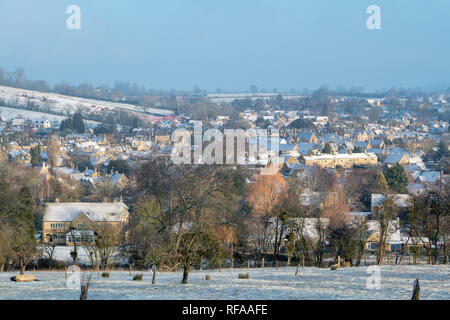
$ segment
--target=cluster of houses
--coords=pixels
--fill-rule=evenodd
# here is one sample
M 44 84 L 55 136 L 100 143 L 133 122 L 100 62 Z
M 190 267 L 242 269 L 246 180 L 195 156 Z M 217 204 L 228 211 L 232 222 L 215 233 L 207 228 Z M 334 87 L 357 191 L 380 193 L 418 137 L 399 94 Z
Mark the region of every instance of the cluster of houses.
M 387 230 L 386 251 L 390 253 L 412 253 L 412 251 L 425 246 L 433 246 L 427 237 L 412 237 L 400 223 L 400 217 L 407 212 L 412 200 L 411 196 L 407 194 L 392 194 L 387 196 L 382 194 L 371 194 L 371 210 L 366 212 L 350 212 L 352 222 L 360 225 L 363 220 L 366 227 L 363 234 L 364 248 L 367 252 L 373 254 L 377 251 L 380 239 L 380 222 L 378 219 L 378 210 L 387 198 L 390 198 L 398 208 L 398 213 L 397 217 L 389 222 Z M 325 230 L 329 225 L 329 218 L 303 217 L 305 218 L 290 218 L 288 222 L 284 224 L 274 218 L 269 219 L 267 235 L 273 247 L 277 233 L 281 235 L 281 247 L 286 246 L 292 234 L 300 239 L 307 239 L 310 241 L 317 241 L 321 239 L 328 241 L 323 235 L 320 230 Z M 326 201 L 329 200 L 329 195 L 324 195 L 317 192 L 302 194 L 300 197 L 300 205 L 309 206 L 326 205 Z M 442 238 L 438 245 L 442 247 L 443 243 Z M 327 205 L 333 205 L 332 202 Z
M 264 129 L 271 140 L 279 148 L 277 156 L 282 160 L 278 165 L 285 178 L 295 174 L 308 174 L 316 168 L 323 168 L 338 175 L 346 174 L 355 168 L 367 168 L 400 164 L 405 168 L 411 180 L 406 190 L 412 195 L 435 188 L 449 181 L 449 176 L 445 174 L 433 163 L 425 158 L 424 146 L 428 143 L 437 143 L 448 137 L 449 123 L 435 119 L 425 123 L 406 111 L 397 116 L 384 112 L 383 121 L 369 123 L 356 129 L 350 115 L 340 112 L 329 116 L 312 115 L 304 111 L 289 111 L 277 110 L 257 112 L 252 109 L 240 113 L 241 120 L 250 128 L 257 128 L 258 119 L 263 119 L 265 123 Z M 0 159 L 19 162 L 31 167 L 31 150 L 40 145 L 42 163 L 37 169 L 43 179 L 48 180 L 54 175 L 59 179 L 71 179 L 92 187 L 106 178 L 122 190 L 131 182 L 123 172 L 107 170 L 110 161 L 123 160 L 131 168 L 137 167 L 141 161 L 156 157 L 166 157 L 174 151 L 174 143 L 171 138 L 173 130 L 182 127 L 190 131 L 193 127 L 192 120 L 185 118 L 172 123 L 165 121 L 156 122 L 150 127 L 136 128 L 118 139 L 110 135 L 72 134 L 58 137 L 60 146 L 50 171 L 48 136 L 54 126 L 49 120 L 29 121 L 22 119 L 6 119 L 0 117 Z M 47 203 L 45 209 L 42 234 L 44 239 L 62 245 L 69 245 L 82 233 L 74 234 L 68 229 L 74 225 L 82 232 L 90 224 L 108 221 L 120 227 L 126 224 L 129 214 L 125 204 L 119 201 L 100 203 Z M 372 194 L 371 210 L 367 212 L 352 212 L 354 219 L 367 219 L 369 232 L 366 239 L 366 250 L 375 250 L 378 240 L 377 209 L 384 200 L 382 195 Z M 392 221 L 389 230 L 389 250 L 394 251 L 412 241 L 403 234 L 400 223 L 397 219 Z M 316 206 L 329 196 L 314 192 L 301 194 L 299 205 Z M 230 120 L 228 116 L 220 116 L 208 122 L 208 127 L 223 129 Z M 274 151 L 269 148 L 258 152 L 257 166 L 264 166 L 270 163 L 269 153 Z M 410 195 L 395 195 L 395 203 L 401 208 L 406 208 Z M 307 129 L 290 126 L 297 119 L 307 120 L 314 126 Z M 301 225 L 311 228 L 307 233 L 314 237 L 314 224 L 312 219 Z M 31 132 L 26 139 L 16 139 L 15 133 Z M 379 98 L 367 102 L 378 109 L 382 103 Z M 81 167 L 73 159 L 88 159 L 88 164 Z M 402 140 L 401 148 L 393 142 Z M 291 232 L 286 228 L 285 236 Z

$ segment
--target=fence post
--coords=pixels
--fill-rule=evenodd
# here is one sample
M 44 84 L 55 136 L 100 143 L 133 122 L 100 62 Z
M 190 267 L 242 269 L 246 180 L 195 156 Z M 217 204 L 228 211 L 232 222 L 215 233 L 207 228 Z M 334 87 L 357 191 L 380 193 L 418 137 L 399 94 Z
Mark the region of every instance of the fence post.
M 417 278 L 414 283 L 413 291 L 411 300 L 420 300 L 420 288 L 419 281 Z
M 87 300 L 87 287 L 86 285 L 82 285 L 81 288 L 81 293 L 80 300 Z

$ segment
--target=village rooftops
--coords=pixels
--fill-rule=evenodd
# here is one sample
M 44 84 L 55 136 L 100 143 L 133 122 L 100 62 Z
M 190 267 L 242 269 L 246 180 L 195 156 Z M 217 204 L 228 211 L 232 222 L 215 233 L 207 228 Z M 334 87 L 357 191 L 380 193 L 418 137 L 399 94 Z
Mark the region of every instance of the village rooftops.
M 128 207 L 123 202 L 107 203 L 88 203 L 81 202 L 77 203 L 50 203 L 46 204 L 43 220 L 45 222 L 59 221 L 64 222 L 71 222 L 79 215 L 83 213 L 91 220 L 95 222 L 100 222 L 104 221 L 111 222 L 121 222 L 124 215 L 128 215 Z
M 352 159 L 371 158 L 376 158 L 376 155 L 373 153 L 366 153 L 338 154 L 325 154 L 323 153 L 320 155 L 303 156 L 305 160 L 327 159 L 333 160 L 334 159 Z

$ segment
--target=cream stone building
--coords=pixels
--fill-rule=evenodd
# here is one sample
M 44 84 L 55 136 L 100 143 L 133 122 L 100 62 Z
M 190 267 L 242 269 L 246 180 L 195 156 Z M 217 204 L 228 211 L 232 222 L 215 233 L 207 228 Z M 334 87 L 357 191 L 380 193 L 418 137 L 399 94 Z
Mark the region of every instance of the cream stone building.
M 336 168 L 336 166 L 340 166 L 346 168 L 352 167 L 354 165 L 377 165 L 378 161 L 377 156 L 373 153 L 353 153 L 351 154 L 322 154 L 318 155 L 302 156 L 302 160 L 305 165 L 312 166 L 316 166 L 324 168 Z
M 117 228 L 118 231 L 122 230 L 129 220 L 129 215 L 128 208 L 123 202 L 105 203 L 57 203 L 46 203 L 43 219 L 43 241 L 47 243 L 51 242 L 57 245 L 72 245 L 74 241 L 80 242 L 82 237 L 88 235 L 93 238 L 95 224 L 108 223 Z

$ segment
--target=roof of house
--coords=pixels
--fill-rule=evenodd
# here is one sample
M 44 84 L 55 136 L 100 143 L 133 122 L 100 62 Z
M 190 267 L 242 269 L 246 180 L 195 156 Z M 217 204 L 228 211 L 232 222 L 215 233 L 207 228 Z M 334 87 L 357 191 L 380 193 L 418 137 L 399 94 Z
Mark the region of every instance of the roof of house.
M 405 154 L 397 153 L 390 153 L 386 158 L 384 161 L 385 164 L 395 164 L 401 161 Z
M 314 143 L 301 143 L 303 142 L 297 144 L 297 145 L 301 154 L 305 154 L 314 149 L 315 147 L 316 149 L 316 144 Z
M 392 220 L 389 222 L 388 233 L 388 243 L 400 243 L 402 240 L 400 230 L 400 226 L 398 225 L 396 220 Z M 377 220 L 371 220 L 367 221 L 367 228 L 370 235 L 374 233 L 375 233 L 379 235 L 380 229 L 380 222 Z
M 404 208 L 409 207 L 411 198 L 408 194 L 392 194 L 387 196 L 394 202 L 396 206 Z M 385 201 L 387 197 L 385 195 L 381 194 L 371 194 L 371 206 L 374 207 L 379 207 Z
M 375 140 L 370 140 L 370 144 L 374 147 L 378 147 L 378 148 L 382 146 L 383 142 L 383 140 L 377 139 L 373 139 Z
M 79 202 L 77 203 L 47 203 L 45 209 L 43 219 L 43 221 L 63 221 L 70 222 L 74 220 L 79 214 L 84 213 L 90 220 L 98 222 L 104 221 L 113 222 L 121 222 L 123 214 L 128 215 L 128 207 L 123 202 L 109 203 L 83 203 Z
M 419 177 L 419 181 L 429 183 L 433 183 L 439 180 L 440 178 L 440 172 L 438 171 L 423 171 Z
M 296 144 L 279 144 L 279 147 L 280 151 L 292 151 L 296 148 Z
M 300 139 L 307 140 L 309 141 L 314 134 L 311 132 L 297 132 L 297 135 Z

